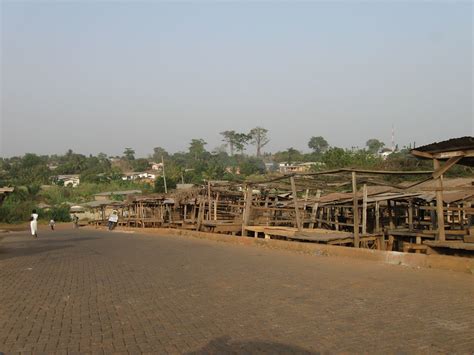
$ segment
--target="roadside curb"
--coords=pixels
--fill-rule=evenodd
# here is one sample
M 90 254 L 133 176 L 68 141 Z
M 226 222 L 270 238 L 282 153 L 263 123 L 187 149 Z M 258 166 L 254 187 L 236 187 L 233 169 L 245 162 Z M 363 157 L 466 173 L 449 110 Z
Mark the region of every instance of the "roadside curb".
M 201 232 L 187 230 L 160 228 L 117 228 L 116 232 L 134 232 L 142 234 L 152 234 L 156 236 L 180 236 L 191 237 L 239 245 L 266 247 L 272 249 L 285 250 L 313 255 L 345 257 L 356 259 L 381 262 L 386 264 L 407 266 L 415 268 L 428 268 L 470 273 L 474 275 L 474 258 L 461 257 L 442 255 L 432 255 L 363 249 L 357 249 L 348 247 L 311 243 L 305 243 L 271 239 L 265 239 L 246 237 L 233 236 L 213 233 Z M 88 229 L 98 229 L 93 227 L 85 227 Z

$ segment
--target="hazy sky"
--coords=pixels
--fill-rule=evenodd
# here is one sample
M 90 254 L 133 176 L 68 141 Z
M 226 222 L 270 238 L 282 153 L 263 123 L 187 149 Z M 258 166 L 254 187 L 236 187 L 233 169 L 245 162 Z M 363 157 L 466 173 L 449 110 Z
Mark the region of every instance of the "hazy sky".
M 473 5 L 469 2 L 270 2 L 179 2 L 108 2 L 90 1 L 72 2 L 2 1 L 1 66 L 1 113 L 0 156 L 8 156 L 32 152 L 40 154 L 63 153 L 69 148 L 84 153 L 121 154 L 125 147 L 133 147 L 139 155 L 146 155 L 156 146 L 161 146 L 172 152 L 186 149 L 191 138 L 205 138 L 210 150 L 221 144 L 220 132 L 226 130 L 246 131 L 258 125 L 269 129 L 271 141 L 264 150 L 273 151 L 293 147 L 306 150 L 309 137 L 322 135 L 333 145 L 342 147 L 363 146 L 368 138 L 378 138 L 390 145 L 391 125 L 395 126 L 396 143 L 402 146 L 414 141 L 419 145 L 463 135 L 473 135 Z

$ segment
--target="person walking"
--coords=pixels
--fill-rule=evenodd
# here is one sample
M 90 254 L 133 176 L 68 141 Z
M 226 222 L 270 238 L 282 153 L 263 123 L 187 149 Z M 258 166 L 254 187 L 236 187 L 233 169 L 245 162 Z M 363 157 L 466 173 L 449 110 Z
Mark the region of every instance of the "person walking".
M 74 213 L 72 220 L 73 218 L 73 228 L 75 229 L 79 228 L 79 217 L 75 214 Z
M 51 219 L 49 223 L 50 229 L 54 231 L 55 223 L 54 219 Z
M 38 225 L 37 221 L 39 216 L 36 211 L 36 209 L 33 209 L 30 219 L 30 223 L 31 233 L 34 238 L 38 238 L 37 229 L 38 231 Z

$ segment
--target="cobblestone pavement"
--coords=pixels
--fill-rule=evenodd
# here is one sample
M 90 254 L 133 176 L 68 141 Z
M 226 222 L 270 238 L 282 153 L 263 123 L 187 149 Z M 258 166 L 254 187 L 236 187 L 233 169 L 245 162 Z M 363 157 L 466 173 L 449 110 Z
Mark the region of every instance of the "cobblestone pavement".
M 422 353 L 445 352 L 470 353 L 474 352 L 474 276 L 469 274 L 409 268 L 341 258 L 307 255 L 252 246 L 241 246 L 186 237 L 169 237 L 86 230 L 64 230 L 40 235 L 40 240 L 32 240 L 26 233 L 12 234 L 4 239 L 0 246 L 0 352 L 67 353 L 210 353 L 306 353 L 319 352 Z

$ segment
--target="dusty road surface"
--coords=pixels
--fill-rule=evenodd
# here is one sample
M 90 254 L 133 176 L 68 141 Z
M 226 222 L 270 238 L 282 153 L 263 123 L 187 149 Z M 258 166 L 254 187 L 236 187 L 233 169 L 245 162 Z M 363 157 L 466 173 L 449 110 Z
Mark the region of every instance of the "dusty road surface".
M 474 275 L 444 271 L 415 269 L 341 258 L 306 255 L 251 246 L 242 246 L 185 237 L 170 237 L 84 230 L 63 229 L 53 233 L 40 231 L 40 240 L 32 240 L 27 233 L 10 234 L 0 243 L 0 352 L 118 353 L 263 353 L 365 352 L 374 353 L 400 352 L 415 353 L 451 352 L 469 353 L 474 351 Z

